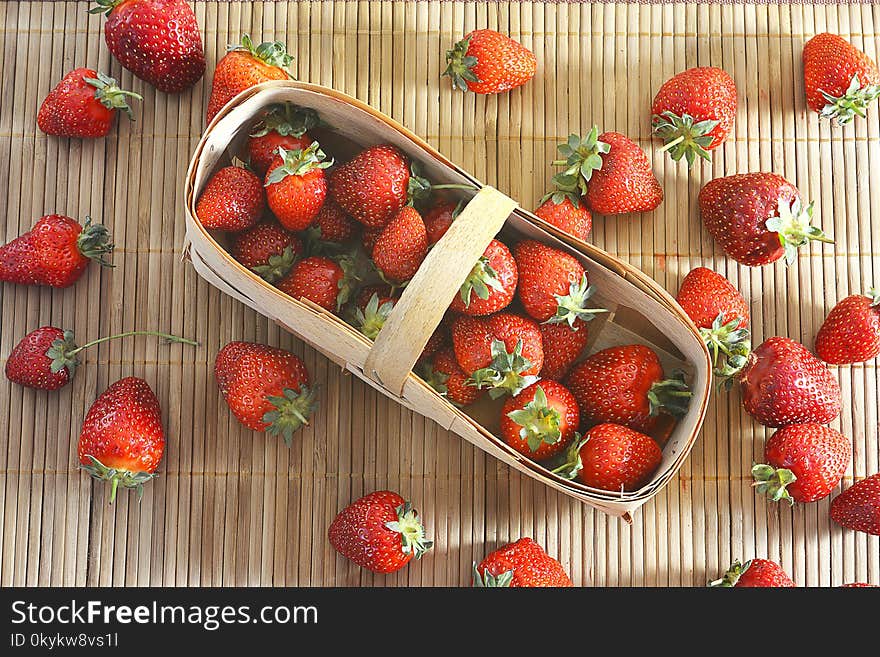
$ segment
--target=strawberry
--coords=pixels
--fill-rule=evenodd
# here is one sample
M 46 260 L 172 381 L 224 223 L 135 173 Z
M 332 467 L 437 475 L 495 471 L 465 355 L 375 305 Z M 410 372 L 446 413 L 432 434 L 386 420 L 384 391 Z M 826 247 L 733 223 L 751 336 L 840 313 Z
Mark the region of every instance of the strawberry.
M 370 340 L 375 340 L 393 310 L 396 300 L 389 297 L 380 298 L 378 294 L 374 293 L 366 304 L 362 307 L 358 305 L 355 310 L 355 327 Z
M 594 171 L 589 183 L 586 198 L 587 205 L 595 212 L 606 215 L 653 211 L 663 201 L 663 191 L 652 171 L 651 166 L 643 150 L 633 141 L 620 133 L 606 132 L 599 136 L 600 141 L 609 145 L 611 150 L 601 156 L 603 165 L 598 170 Z
M 110 131 L 118 109 L 122 110 L 132 120 L 133 113 L 125 98 L 128 96 L 142 100 L 141 96 L 133 92 L 121 90 L 115 79 L 89 68 L 77 68 L 67 74 L 42 102 L 37 117 L 38 126 L 45 134 L 66 137 L 93 138 L 106 136 Z
M 675 417 L 682 417 L 686 412 L 692 394 L 685 383 L 683 371 L 675 371 L 671 379 L 664 379 L 664 372 L 656 353 L 647 346 L 635 344 L 608 348 L 594 354 L 574 367 L 566 379 L 566 384 L 572 392 L 580 405 L 583 421 L 596 423 L 613 422 L 643 433 L 649 433 L 656 427 L 660 410 Z
M 379 145 L 367 148 L 347 163 L 336 169 L 329 179 L 330 193 L 342 209 L 356 220 L 368 228 L 380 228 L 385 226 L 407 202 L 410 179 L 409 161 L 396 147 L 388 145 Z
M 467 406 L 477 401 L 485 392 L 467 383 L 468 375 L 462 370 L 455 357 L 454 351 L 450 348 L 445 348 L 434 354 L 430 365 L 426 369 L 424 380 L 441 395 L 446 397 L 450 402 L 457 406 Z
M 473 587 L 571 587 L 573 584 L 560 563 L 546 553 L 540 545 L 530 538 L 521 538 L 515 542 L 505 545 L 489 554 L 479 565 L 474 564 L 473 575 Z
M 290 104 L 273 105 L 266 115 L 255 127 L 254 131 L 250 134 L 247 145 L 249 163 L 254 172 L 263 179 L 281 147 L 287 151 L 304 150 L 314 141 L 305 133 L 320 123 L 317 114 L 311 109 L 296 107 Z
M 347 275 L 343 266 L 329 258 L 317 256 L 311 256 L 300 261 L 295 264 L 288 275 L 276 283 L 276 287 L 290 296 L 297 299 L 307 299 L 327 310 L 336 313 L 347 302 L 351 292 L 352 278 Z
M 230 252 L 236 260 L 268 282 L 273 283 L 285 277 L 289 272 L 295 261 L 303 253 L 303 245 L 300 239 L 285 229 L 273 219 L 260 223 L 235 235 Z
M 845 528 L 852 530 L 880 536 L 880 474 L 875 474 L 854 484 L 845 490 L 832 501 L 830 511 L 832 520 Z
M 451 337 L 449 327 L 445 319 L 434 331 L 429 338 L 421 354 L 419 360 L 425 362 L 441 350 L 451 346 Z
M 312 224 L 307 230 L 306 238 L 313 251 L 321 243 L 342 244 L 351 238 L 355 230 L 355 226 L 353 222 L 331 197 L 327 197 Z
M 284 227 L 293 231 L 305 230 L 312 224 L 323 205 L 327 194 L 327 183 L 323 169 L 332 165 L 332 160 L 328 161 L 318 142 L 314 141 L 304 150 L 287 151 L 281 148 L 270 166 L 265 179 L 266 192 L 269 207 Z
M 573 325 L 566 323 L 543 323 L 538 326 L 541 332 L 544 358 L 543 364 L 540 374 L 542 378 L 560 381 L 567 375 L 574 363 L 586 347 L 589 335 L 587 325 L 583 320 L 577 319 Z
M 765 559 L 753 559 L 743 564 L 737 560 L 731 566 L 721 579 L 710 582 L 709 587 L 737 587 L 741 588 L 760 587 L 795 587 L 794 583 L 784 570 L 776 563 Z
M 266 194 L 259 178 L 251 172 L 243 168 L 235 166 L 227 166 L 219 170 L 209 179 L 196 205 L 196 213 L 200 221 L 206 228 L 229 231 L 241 231 L 252 227 L 258 223 L 266 209 Z
M 158 336 L 169 341 L 198 346 L 196 342 L 168 334 L 150 331 L 132 331 L 97 339 L 80 346 L 75 343 L 73 332 L 50 326 L 44 326 L 28 333 L 13 349 L 6 363 L 5 372 L 7 379 L 22 386 L 44 390 L 55 390 L 68 384 L 72 379 L 80 362 L 78 354 L 85 349 L 113 339 L 138 335 Z
M 433 542 L 426 538 L 424 528 L 411 504 L 398 494 L 390 491 L 377 491 L 358 499 L 340 512 L 329 526 L 329 541 L 337 552 L 361 567 L 376 573 L 386 574 L 400 570 L 414 558 L 419 559 L 433 546 Z
M 812 240 L 828 243 L 833 241 L 820 230 L 810 225 L 813 213 L 813 203 L 804 206 L 798 190 L 781 176 L 771 173 L 745 173 L 710 180 L 700 191 L 698 201 L 703 222 L 726 254 L 738 262 L 750 266 L 762 266 L 776 261 L 784 256 L 788 265 L 795 261 L 798 248 L 807 244 Z
M 880 352 L 880 291 L 871 289 L 868 295 L 852 295 L 839 302 L 831 311 L 820 328 L 816 338 L 816 354 L 825 362 L 835 364 L 849 364 L 866 361 L 875 358 Z
M 430 208 L 424 215 L 424 221 L 428 237 L 428 243 L 429 247 L 437 243 L 445 234 L 462 209 L 461 204 L 449 203 L 439 203 Z
M 96 399 L 85 416 L 78 443 L 78 458 L 82 468 L 96 479 L 111 482 L 110 504 L 114 502 L 118 486 L 137 490 L 139 500 L 142 495 L 143 485 L 152 479 L 164 452 L 165 440 L 159 401 L 146 381 L 135 377 L 128 377 L 115 382 Z
M 453 49 L 446 52 L 447 67 L 443 74 L 451 77 L 453 89 L 468 90 L 480 94 L 494 94 L 510 90 L 525 84 L 535 75 L 537 65 L 535 55 L 524 46 L 499 32 L 488 29 L 473 30 L 454 45 Z
M 579 198 L 567 196 L 559 192 L 552 192 L 543 198 L 541 205 L 533 212 L 539 218 L 574 237 L 585 242 L 592 228 L 592 216 L 589 210 Z
M 372 251 L 373 260 L 383 279 L 395 283 L 402 283 L 412 278 L 426 256 L 428 247 L 426 230 L 422 218 L 413 207 L 405 206 L 399 210 L 383 229 L 376 242 Z
M 545 460 L 554 456 L 565 450 L 577 431 L 579 423 L 579 407 L 572 393 L 562 385 L 551 380 L 542 380 L 528 386 L 516 395 L 507 399 L 501 411 L 500 428 L 502 439 L 515 450 L 537 461 Z
M 254 45 L 249 35 L 245 34 L 240 46 L 229 46 L 228 51 L 222 59 L 217 63 L 212 84 L 211 94 L 207 108 L 207 119 L 209 123 L 226 104 L 241 92 L 260 83 L 272 80 L 286 80 L 292 77 L 288 68 L 294 58 L 287 53 L 284 44 L 278 41 L 261 43 L 258 47 Z
M 878 587 L 878 585 L 868 584 L 870 583 L 856 582 L 845 584 L 840 586 L 840 588 L 873 588 Z
M 194 85 L 204 75 L 206 64 L 198 23 L 192 8 L 183 0 L 94 0 L 98 5 L 88 11 L 92 14 L 105 13 L 108 17 L 104 27 L 105 41 L 110 52 L 124 67 L 159 90 L 168 93 L 180 92 Z
M 63 215 L 53 214 L 41 217 L 32 230 L 0 247 L 0 281 L 29 285 L 43 285 L 62 288 L 70 286 L 80 278 L 92 259 L 104 266 L 112 266 L 104 259 L 113 249 L 108 230 L 101 224 L 92 225 L 89 217 L 83 227 L 76 220 Z
M 856 116 L 865 117 L 867 106 L 880 96 L 880 72 L 873 60 L 838 35 L 827 33 L 822 33 L 813 37 L 805 44 L 803 52 L 804 85 L 809 109 L 841 125 L 848 123 Z
M 310 417 L 317 407 L 315 388 L 311 388 L 309 374 L 303 362 L 295 355 L 280 349 L 261 344 L 235 341 L 229 343 L 218 352 L 215 361 L 215 377 L 220 391 L 235 417 L 248 428 L 276 436 L 280 435 L 289 448 L 294 432 L 304 425 L 308 425 Z
M 390 285 L 382 284 L 374 284 L 362 287 L 359 291 L 355 300 L 356 309 L 365 310 L 372 298 L 376 295 L 378 302 L 379 307 L 387 302 L 396 303 L 397 299 L 394 295 L 394 290 Z
M 764 457 L 767 464 L 755 464 L 751 470 L 758 494 L 767 494 L 773 502 L 785 499 L 791 504 L 795 502 L 808 503 L 824 498 L 839 484 L 846 470 L 852 455 L 852 447 L 850 441 L 837 431 L 814 423 L 788 425 L 776 431 L 766 443 Z
M 465 373 L 469 375 L 470 384 L 481 388 L 488 388 L 490 396 L 494 399 L 506 394 L 515 395 L 534 381 L 543 364 L 543 354 L 540 331 L 536 322 L 528 318 L 507 312 L 501 312 L 485 318 L 460 316 L 452 323 L 452 340 L 457 361 Z
M 559 144 L 556 149 L 563 158 L 552 162 L 552 166 L 565 166 L 563 170 L 552 178 L 555 189 L 541 200 L 544 202 L 548 199 L 560 202 L 567 197 L 573 204 L 581 196 L 587 196 L 589 183 L 595 171 L 599 170 L 603 165 L 602 155 L 610 153 L 611 145 L 600 140 L 598 126 L 594 125 L 586 136 L 582 137 L 576 134 L 570 134 L 565 143 Z
M 375 244 L 382 232 L 382 228 L 378 228 L 372 229 L 368 228 L 364 228 L 361 237 L 363 246 L 368 256 L 372 257 Z
M 506 308 L 513 299 L 517 287 L 518 275 L 515 261 L 507 246 L 497 240 L 492 240 L 461 286 L 459 293 L 453 300 L 450 306 L 452 311 L 474 316 L 489 315 Z
M 652 126 L 654 134 L 664 141 L 662 151 L 668 151 L 674 161 L 678 161 L 684 156 L 690 167 L 698 156 L 710 161 L 709 152 L 724 143 L 733 126 L 737 109 L 737 93 L 733 79 L 725 70 L 715 67 L 696 67 L 680 72 L 665 82 L 658 91 L 652 103 Z

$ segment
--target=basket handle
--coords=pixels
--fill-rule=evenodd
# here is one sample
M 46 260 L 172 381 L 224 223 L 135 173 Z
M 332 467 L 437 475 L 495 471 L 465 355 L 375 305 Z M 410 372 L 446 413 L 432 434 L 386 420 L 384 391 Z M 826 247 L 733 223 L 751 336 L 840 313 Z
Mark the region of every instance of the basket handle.
M 378 335 L 364 363 L 364 374 L 400 398 L 407 378 L 452 300 L 474 265 L 517 206 L 516 202 L 489 186 L 485 186 L 471 199 L 440 241 L 433 247 L 406 288 Z

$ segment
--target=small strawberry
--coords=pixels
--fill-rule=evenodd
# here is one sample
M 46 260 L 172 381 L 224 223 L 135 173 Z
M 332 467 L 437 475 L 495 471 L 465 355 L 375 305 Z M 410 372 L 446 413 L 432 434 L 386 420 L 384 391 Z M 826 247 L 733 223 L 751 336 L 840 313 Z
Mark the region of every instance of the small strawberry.
M 183 0 L 94 0 L 98 5 L 88 11 L 92 14 L 106 13 L 108 17 L 104 27 L 105 41 L 110 52 L 125 68 L 161 91 L 168 93 L 180 92 L 194 85 L 204 74 L 206 63 L 198 23 L 192 8 Z
M 502 439 L 515 450 L 537 461 L 545 460 L 559 454 L 569 445 L 579 426 L 579 407 L 572 393 L 562 385 L 551 380 L 542 380 L 528 386 L 516 395 L 507 399 L 501 411 L 500 430 Z
M 314 141 L 305 133 L 319 124 L 318 115 L 311 109 L 296 107 L 290 104 L 272 106 L 266 115 L 255 127 L 248 140 L 247 146 L 249 163 L 254 172 L 262 179 L 266 174 L 281 147 L 287 151 L 304 150 Z
M 355 310 L 355 327 L 370 340 L 375 340 L 393 310 L 396 300 L 392 298 L 387 297 L 380 299 L 378 294 L 374 293 L 366 304 L 362 308 L 359 304 Z
M 428 237 L 428 245 L 430 247 L 437 243 L 445 234 L 462 209 L 461 203 L 457 204 L 444 202 L 435 205 L 428 210 L 424 216 L 424 221 Z
M 880 354 L 880 291 L 871 289 L 868 295 L 852 295 L 839 302 L 832 310 L 823 323 L 816 337 L 816 353 L 825 362 L 835 364 L 849 364 L 871 360 Z
M 804 205 L 797 189 L 782 177 L 772 173 L 746 173 L 717 178 L 704 185 L 699 194 L 699 207 L 704 224 L 726 254 L 738 262 L 750 266 L 760 266 L 774 262 L 784 256 L 788 265 L 795 261 L 798 248 L 807 244 L 812 240 L 828 243 L 833 242 L 820 229 L 812 226 L 813 204 Z
M 865 117 L 868 105 L 880 97 L 880 73 L 874 61 L 840 36 L 829 33 L 822 33 L 813 37 L 805 44 L 803 52 L 804 85 L 809 109 L 841 125 L 848 123 L 856 116 Z
M 376 242 L 372 251 L 372 256 L 378 270 L 383 279 L 395 283 L 407 282 L 416 272 L 427 254 L 427 234 L 422 218 L 413 207 L 405 206 L 399 210 L 383 229 Z
M 409 160 L 396 148 L 389 145 L 379 145 L 367 148 L 347 163 L 336 169 L 329 178 L 330 193 L 342 209 L 356 220 L 368 228 L 380 228 L 385 226 L 407 202 L 410 179 Z
M 753 559 L 743 564 L 737 560 L 731 566 L 721 579 L 710 582 L 709 587 L 737 587 L 741 588 L 760 587 L 795 587 L 794 583 L 784 570 L 776 563 L 765 559 Z
M 92 224 L 88 217 L 84 227 L 72 218 L 62 215 L 54 214 L 44 216 L 36 223 L 33 229 L 0 248 L 0 281 L 29 285 L 44 285 L 62 288 L 70 286 L 80 278 L 92 259 L 104 266 L 112 266 L 104 259 L 113 249 L 108 230 L 101 224 Z
M 234 341 L 229 343 L 218 352 L 215 362 L 215 377 L 220 391 L 233 414 L 244 425 L 253 430 L 281 436 L 289 448 L 294 431 L 309 423 L 309 419 L 317 406 L 314 388 L 309 388 L 310 378 L 304 363 L 295 355 L 280 349 L 261 344 Z
M 791 505 L 795 502 L 807 503 L 825 498 L 840 482 L 847 468 L 852 455 L 852 447 L 850 441 L 837 431 L 814 423 L 789 425 L 776 431 L 766 444 L 764 455 L 767 464 L 755 464 L 751 470 L 758 494 L 767 494 L 772 501 L 788 500 Z
M 310 251 L 314 252 L 317 248 L 326 248 L 327 244 L 341 244 L 349 240 L 355 232 L 354 222 L 344 212 L 332 198 L 328 196 L 310 227 L 306 230 L 306 240 L 310 247 Z
M 415 509 L 397 493 L 389 491 L 377 491 L 358 499 L 340 512 L 329 526 L 329 541 L 336 551 L 359 566 L 375 573 L 387 574 L 400 570 L 414 558 L 419 559 L 433 546 L 433 542 L 426 538 L 424 528 Z
M 845 528 L 852 530 L 880 536 L 880 474 L 875 474 L 854 484 L 845 490 L 832 501 L 830 511 L 832 520 Z
M 663 201 L 663 191 L 652 170 L 646 155 L 639 145 L 624 135 L 614 132 L 607 132 L 598 136 L 600 141 L 610 146 L 610 151 L 601 155 L 602 163 L 601 167 L 593 173 L 587 189 L 586 202 L 592 211 L 604 215 L 611 215 L 654 210 Z
M 332 165 L 332 160 L 328 161 L 318 142 L 314 141 L 304 150 L 287 151 L 281 148 L 270 166 L 265 179 L 266 194 L 269 206 L 282 225 L 289 230 L 296 231 L 304 230 L 312 224 L 323 205 L 327 194 L 327 184 L 324 169 Z
M 497 240 L 492 240 L 461 286 L 459 292 L 450 305 L 452 311 L 474 316 L 489 315 L 504 309 L 513 300 L 517 285 L 518 275 L 515 261 L 507 246 Z
M 139 500 L 142 495 L 143 485 L 154 477 L 164 451 L 165 441 L 159 402 L 147 382 L 136 377 L 127 377 L 116 382 L 101 394 L 90 407 L 83 422 L 78 444 L 78 458 L 82 468 L 96 479 L 111 482 L 110 504 L 114 502 L 118 486 L 137 490 Z
M 329 258 L 317 256 L 311 256 L 296 263 L 288 275 L 276 283 L 276 287 L 295 299 L 306 299 L 333 313 L 337 313 L 348 300 L 351 294 L 353 281 L 342 265 Z
M 589 210 L 577 196 L 572 197 L 558 191 L 551 193 L 544 197 L 541 204 L 534 212 L 536 216 L 566 233 L 585 242 L 592 228 L 592 216 Z
M 473 565 L 473 587 L 571 587 L 573 584 L 560 563 L 546 553 L 540 545 L 530 538 L 522 538 L 492 552 L 478 565 Z
M 566 376 L 577 359 L 584 350 L 588 341 L 589 334 L 587 324 L 578 318 L 571 327 L 568 323 L 543 323 L 538 326 L 541 333 L 544 357 L 543 366 L 540 373 L 542 378 L 560 381 Z
M 450 348 L 446 348 L 435 353 L 423 379 L 433 388 L 452 403 L 458 406 L 467 406 L 475 402 L 483 395 L 484 391 L 468 384 L 468 375 L 462 370 L 455 357 L 454 351 Z
M 458 42 L 446 54 L 447 67 L 443 74 L 451 77 L 453 88 L 481 94 L 494 94 L 510 90 L 525 84 L 535 75 L 537 65 L 535 55 L 520 43 L 496 31 L 488 29 L 480 29 L 471 32 Z
M 132 120 L 133 113 L 126 99 L 127 95 L 142 101 L 141 96 L 136 93 L 122 90 L 113 78 L 88 68 L 77 68 L 66 75 L 44 100 L 39 109 L 37 120 L 39 128 L 46 134 L 64 137 L 94 138 L 106 136 L 110 131 L 118 109 L 122 110 Z
M 266 211 L 266 194 L 259 178 L 251 172 L 243 168 L 235 166 L 227 166 L 219 170 L 210 178 L 197 202 L 196 213 L 200 221 L 206 228 L 227 231 L 241 231 L 255 226 Z
M 664 141 L 662 151 L 668 151 L 674 161 L 678 161 L 684 156 L 689 166 L 693 165 L 696 155 L 710 161 L 709 152 L 724 143 L 733 126 L 737 109 L 737 93 L 733 79 L 725 70 L 715 67 L 696 67 L 680 72 L 668 80 L 661 86 L 652 103 L 652 126 L 654 134 Z
M 285 277 L 289 272 L 295 261 L 303 253 L 303 245 L 299 238 L 286 230 L 274 220 L 267 220 L 235 235 L 230 252 L 236 260 L 268 282 L 273 283 Z

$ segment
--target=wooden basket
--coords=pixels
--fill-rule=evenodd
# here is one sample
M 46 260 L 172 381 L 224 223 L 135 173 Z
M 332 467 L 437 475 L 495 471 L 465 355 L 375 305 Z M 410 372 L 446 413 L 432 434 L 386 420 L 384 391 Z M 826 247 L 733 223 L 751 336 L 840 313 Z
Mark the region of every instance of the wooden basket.
M 704 418 L 711 387 L 711 358 L 694 325 L 670 295 L 640 271 L 593 246 L 559 232 L 493 188 L 481 184 L 404 127 L 359 101 L 327 87 L 292 81 L 267 82 L 240 94 L 214 118 L 194 152 L 185 181 L 186 229 L 184 253 L 199 274 L 217 288 L 279 324 L 375 388 L 414 411 L 428 417 L 521 472 L 609 514 L 631 519 L 631 512 L 653 497 L 679 469 L 692 448 Z M 475 262 L 499 230 L 503 236 L 535 239 L 574 254 L 584 265 L 596 292 L 591 301 L 612 311 L 590 322 L 588 353 L 614 345 L 637 343 L 649 345 L 657 352 L 667 373 L 677 367 L 684 370 L 694 395 L 687 414 L 676 423 L 664 447 L 661 465 L 648 483 L 634 492 L 614 492 L 597 489 L 557 477 L 512 449 L 496 436 L 501 401 L 486 400 L 464 410 L 456 408 L 411 371 L 418 357 Z M 197 218 L 194 205 L 213 171 L 227 165 L 267 106 L 281 101 L 315 109 L 335 134 L 362 146 L 389 142 L 421 164 L 424 175 L 433 182 L 473 184 L 479 191 L 463 194 L 472 197 L 444 237 L 435 245 L 410 283 L 374 343 L 333 314 L 310 302 L 292 299 L 234 260 L 224 247 L 225 237 L 208 232 Z M 339 151 L 322 139 L 332 154 Z

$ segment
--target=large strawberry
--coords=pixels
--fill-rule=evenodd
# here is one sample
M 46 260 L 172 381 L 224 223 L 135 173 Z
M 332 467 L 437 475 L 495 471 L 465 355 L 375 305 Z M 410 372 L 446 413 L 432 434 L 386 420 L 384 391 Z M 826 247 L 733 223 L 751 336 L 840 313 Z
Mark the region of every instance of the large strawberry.
M 229 343 L 218 352 L 215 362 L 215 377 L 220 391 L 235 417 L 248 428 L 282 437 L 287 445 L 291 445 L 293 433 L 309 423 L 309 419 L 317 406 L 314 388 L 309 387 L 310 377 L 304 363 L 295 355 L 280 349 L 261 344 L 235 341 Z
M 473 587 L 570 587 L 574 585 L 560 563 L 548 555 L 539 544 L 530 538 L 521 538 L 515 542 L 503 546 L 487 555 L 479 565 L 473 565 Z
M 572 326 L 567 323 L 541 323 L 539 327 L 541 332 L 544 357 L 543 365 L 540 374 L 542 378 L 560 381 L 567 375 L 574 363 L 586 347 L 589 335 L 587 324 L 582 319 L 577 319 Z
M 254 128 L 249 137 L 247 147 L 250 166 L 260 178 L 264 178 L 277 153 L 279 148 L 289 151 L 306 149 L 312 142 L 311 137 L 306 133 L 320 122 L 314 110 L 298 107 L 286 103 L 271 107 L 267 114 Z
M 111 483 L 110 503 L 114 502 L 118 486 L 137 490 L 139 500 L 143 491 L 143 484 L 152 479 L 164 452 L 165 441 L 159 402 L 147 382 L 137 377 L 127 377 L 118 381 L 105 390 L 94 402 L 85 416 L 78 443 L 78 458 L 82 468 L 95 478 Z
M 507 307 L 513 299 L 517 287 L 518 275 L 516 263 L 507 246 L 497 240 L 492 240 L 461 286 L 458 294 L 453 300 L 449 308 L 453 311 L 473 316 L 490 315 Z
M 405 282 L 412 278 L 427 255 L 428 246 L 426 229 L 420 214 L 412 206 L 406 206 L 398 210 L 379 235 L 372 250 L 372 256 L 377 269 L 384 280 L 397 284 Z
M 880 291 L 871 289 L 868 295 L 851 295 L 839 302 L 830 312 L 817 333 L 815 346 L 817 355 L 825 362 L 836 364 L 848 364 L 867 361 L 876 357 L 880 352 Z
M 247 169 L 235 166 L 227 166 L 217 171 L 208 181 L 196 205 L 196 214 L 203 225 L 207 228 L 228 231 L 239 231 L 254 227 L 266 211 L 266 194 L 259 178 Z
M 251 228 L 236 234 L 230 250 L 233 257 L 243 265 L 256 273 L 267 282 L 273 283 L 285 277 L 291 269 L 295 261 L 303 253 L 303 245 L 300 239 L 285 229 L 273 219 L 264 221 Z
M 740 588 L 761 587 L 795 587 L 794 583 L 784 570 L 775 562 L 764 559 L 753 559 L 743 564 L 737 560 L 731 566 L 721 579 L 709 582 L 710 587 L 736 587 Z
M 345 164 L 337 168 L 331 175 L 329 181 L 330 192 L 341 208 L 356 220 L 368 228 L 380 228 L 385 226 L 407 202 L 410 179 L 409 161 L 397 148 L 389 145 L 378 145 L 367 148 Z
M 865 117 L 867 106 L 880 96 L 880 73 L 875 62 L 864 53 L 838 35 L 827 33 L 822 33 L 813 37 L 805 44 L 803 52 L 804 84 L 808 107 L 822 117 L 830 119 L 841 125 L 848 123 L 856 116 Z
M 767 495 L 772 501 L 788 500 L 791 504 L 795 502 L 808 503 L 824 498 L 839 484 L 847 468 L 852 455 L 851 442 L 837 431 L 814 423 L 789 425 L 776 431 L 766 444 L 764 455 L 766 463 L 754 465 L 751 472 L 755 480 L 755 486 L 758 493 Z
M 358 499 L 341 511 L 331 523 L 328 533 L 330 543 L 336 551 L 359 566 L 376 573 L 386 574 L 400 570 L 414 558 L 419 559 L 433 546 L 433 542 L 427 539 L 424 528 L 420 521 L 416 510 L 399 494 L 389 491 L 377 491 Z
M 104 259 L 113 249 L 108 230 L 101 224 L 92 224 L 88 217 L 84 227 L 72 218 L 57 214 L 40 217 L 33 229 L 0 248 L 0 281 L 29 285 L 44 285 L 61 288 L 70 286 L 80 278 L 92 259 L 104 266 L 112 266 Z
M 322 249 L 326 249 L 331 246 L 341 244 L 349 240 L 355 234 L 355 224 L 351 219 L 329 195 L 325 200 L 319 212 L 305 234 L 310 253 L 315 254 Z
M 758 266 L 769 264 L 785 256 L 786 262 L 791 265 L 797 257 L 797 249 L 813 240 L 828 243 L 833 242 L 820 229 L 812 226 L 813 204 L 804 205 L 797 189 L 783 177 L 776 174 L 760 172 L 733 175 L 711 180 L 700 190 L 698 202 L 704 224 L 728 256 L 745 265 Z
M 668 151 L 675 162 L 684 157 L 690 167 L 697 156 L 710 160 L 709 152 L 722 144 L 733 126 L 737 108 L 737 95 L 734 81 L 725 70 L 715 67 L 696 67 L 680 72 L 665 82 L 658 91 L 652 103 L 652 125 L 654 134 L 664 141 L 663 151 Z
M 180 92 L 194 85 L 204 74 L 206 63 L 198 24 L 192 8 L 183 0 L 94 0 L 98 5 L 88 11 L 93 14 L 106 13 L 108 17 L 104 27 L 105 39 L 108 49 L 124 67 L 140 78 L 166 93 Z
M 592 228 L 592 216 L 589 210 L 579 198 L 566 195 L 557 191 L 549 194 L 543 199 L 541 205 L 533 212 L 536 216 L 566 233 L 585 242 Z
M 434 354 L 430 364 L 426 369 L 424 378 L 429 385 L 452 403 L 458 406 L 467 406 L 477 401 L 486 392 L 468 384 L 468 376 L 461 368 L 456 359 L 454 351 L 450 348 L 440 350 Z
M 265 179 L 266 193 L 269 207 L 282 225 L 289 230 L 302 231 L 309 227 L 314 221 L 324 203 L 327 193 L 327 184 L 324 169 L 332 165 L 332 160 L 327 160 L 317 141 L 313 141 L 305 150 L 287 151 L 281 148 L 269 168 Z
M 610 147 L 607 153 L 601 154 L 601 167 L 593 171 L 588 184 L 585 199 L 591 210 L 604 215 L 612 215 L 635 212 L 647 212 L 655 209 L 663 201 L 663 191 L 652 170 L 646 155 L 639 145 L 624 135 L 616 132 L 607 132 L 599 135 L 598 140 Z
M 307 299 L 333 313 L 338 312 L 351 296 L 353 286 L 356 281 L 347 273 L 343 265 L 332 259 L 319 256 L 311 256 L 296 263 L 289 274 L 276 283 L 276 287 L 296 299 Z
M 880 474 L 875 474 L 856 483 L 845 490 L 832 501 L 830 512 L 832 520 L 845 528 L 870 534 L 880 536 Z
M 451 77 L 453 88 L 470 91 L 481 94 L 493 94 L 507 91 L 527 83 L 535 74 L 537 65 L 535 55 L 520 43 L 496 31 L 488 29 L 479 29 L 469 33 L 450 50 L 446 54 L 447 67 L 443 74 Z
M 115 79 L 89 68 L 77 68 L 66 75 L 44 100 L 40 107 L 37 118 L 38 127 L 46 134 L 65 137 L 93 138 L 107 136 L 112 126 L 118 110 L 122 110 L 132 120 L 134 115 L 127 101 L 128 96 L 142 100 L 141 96 L 133 92 L 122 90 L 118 85 Z
M 516 395 L 507 399 L 502 409 L 500 419 L 500 430 L 502 439 L 515 450 L 537 461 L 545 460 L 559 454 L 569 445 L 579 426 L 579 407 L 572 393 L 562 385 L 552 380 L 542 380 L 528 386 Z

